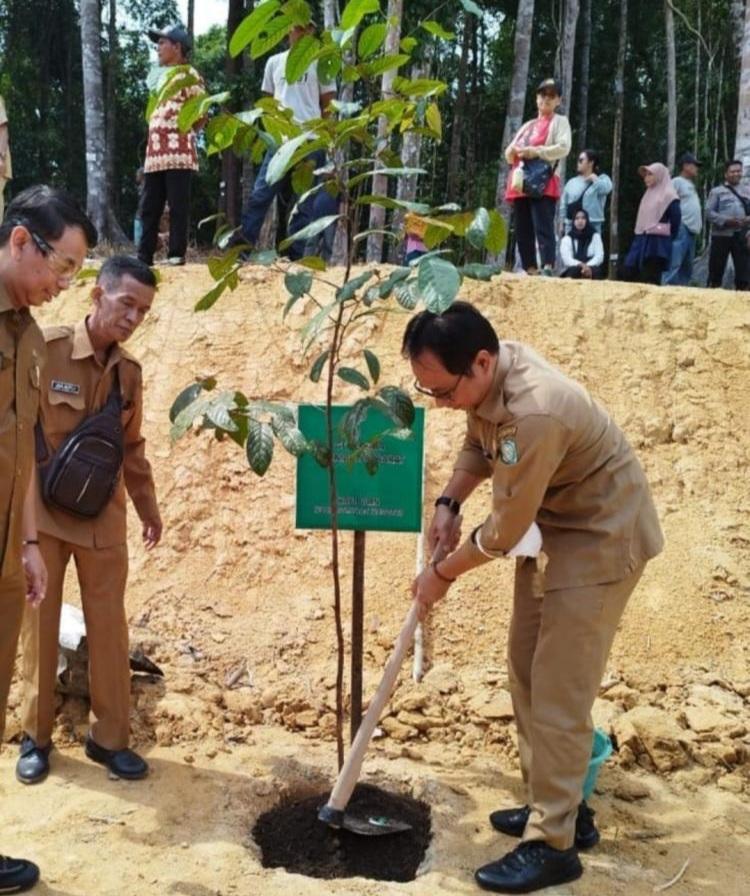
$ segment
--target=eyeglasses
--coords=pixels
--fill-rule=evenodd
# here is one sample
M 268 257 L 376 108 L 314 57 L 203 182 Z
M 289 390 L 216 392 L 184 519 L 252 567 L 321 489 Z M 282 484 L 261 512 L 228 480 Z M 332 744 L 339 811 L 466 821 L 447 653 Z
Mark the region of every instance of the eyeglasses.
M 71 281 L 76 275 L 80 269 L 80 265 L 74 260 L 63 255 L 42 237 L 34 231 L 27 228 L 30 235 L 37 248 L 46 260 L 51 270 L 61 279 Z
M 582 155 L 578 157 L 578 162 L 586 162 L 588 161 L 588 157 L 584 155 Z
M 460 383 L 465 374 L 460 374 L 454 385 L 448 389 L 433 390 L 422 387 L 415 379 L 414 383 L 414 389 L 419 393 L 437 400 L 451 401 Z

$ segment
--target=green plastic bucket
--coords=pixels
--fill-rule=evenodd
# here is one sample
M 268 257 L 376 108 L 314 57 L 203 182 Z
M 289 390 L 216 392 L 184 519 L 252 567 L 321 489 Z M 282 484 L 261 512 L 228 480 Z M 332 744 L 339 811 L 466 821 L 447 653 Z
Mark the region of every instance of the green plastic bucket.
M 611 741 L 608 735 L 599 728 L 594 729 L 592 748 L 592 753 L 583 787 L 583 799 L 588 800 L 594 791 L 599 771 L 602 764 L 611 754 L 613 749 Z

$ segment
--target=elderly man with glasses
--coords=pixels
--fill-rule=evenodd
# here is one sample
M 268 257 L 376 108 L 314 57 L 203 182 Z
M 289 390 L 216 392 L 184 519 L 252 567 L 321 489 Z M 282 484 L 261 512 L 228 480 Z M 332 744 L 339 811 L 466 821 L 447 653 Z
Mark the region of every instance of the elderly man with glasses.
M 4 725 L 7 700 L 25 602 L 36 609 L 45 597 L 47 573 L 40 551 L 34 504 L 34 429 L 40 402 L 41 371 L 46 357 L 45 341 L 29 310 L 48 302 L 66 288 L 81 267 L 88 249 L 97 243 L 96 230 L 72 197 L 60 190 L 37 185 L 22 192 L 11 202 L 0 228 L 0 736 Z M 31 861 L 0 856 L 0 893 L 26 891 L 35 885 L 40 871 Z
M 577 850 L 593 847 L 600 837 L 581 792 L 593 745 L 591 712 L 621 614 L 646 565 L 663 548 L 661 530 L 643 470 L 622 431 L 587 391 L 522 343 L 499 340 L 490 322 L 470 304 L 457 301 L 440 316 L 424 310 L 408 322 L 402 346 L 421 391 L 432 396 L 439 406 L 467 412 L 466 436 L 451 477 L 438 500 L 427 538 L 432 551 L 439 545 L 452 553 L 426 567 L 412 586 L 423 613 L 445 596 L 455 579 L 496 558 L 517 555 L 508 652 L 508 672 L 518 734 L 521 771 L 528 790 L 528 805 L 494 811 L 489 821 L 496 830 L 522 839 L 519 847 L 477 870 L 475 877 L 481 887 L 503 893 L 524 893 L 574 880 L 583 873 Z M 462 504 L 482 481 L 492 479 L 492 507 L 484 520 L 459 547 L 456 523 Z M 541 547 L 528 556 L 517 546 L 535 524 L 541 532 Z

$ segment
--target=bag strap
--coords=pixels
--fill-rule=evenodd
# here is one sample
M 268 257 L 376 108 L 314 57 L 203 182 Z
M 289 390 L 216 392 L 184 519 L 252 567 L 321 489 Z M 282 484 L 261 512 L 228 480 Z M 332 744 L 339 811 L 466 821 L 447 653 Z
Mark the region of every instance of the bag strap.
M 750 199 L 744 197 L 740 194 L 729 184 L 725 183 L 725 185 L 735 196 L 740 202 L 744 210 L 746 215 L 750 214 Z
M 113 380 L 111 389 L 106 402 L 101 410 L 118 415 L 122 412 L 123 403 L 119 377 L 119 373 L 118 364 L 115 364 L 112 369 Z

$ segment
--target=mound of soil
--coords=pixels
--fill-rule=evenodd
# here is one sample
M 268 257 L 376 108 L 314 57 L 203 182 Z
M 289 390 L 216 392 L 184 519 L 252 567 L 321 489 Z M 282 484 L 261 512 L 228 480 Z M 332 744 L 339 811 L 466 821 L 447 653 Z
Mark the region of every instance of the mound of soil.
M 427 805 L 404 795 L 397 795 L 369 785 L 359 785 L 355 790 L 346 812 L 363 819 L 384 817 L 411 824 L 411 830 L 387 835 L 373 836 L 358 835 L 344 829 L 335 830 L 317 820 L 318 809 L 327 801 L 329 794 L 324 793 L 296 801 L 287 801 L 260 815 L 251 834 L 262 851 L 263 867 L 283 867 L 286 871 L 324 879 L 362 877 L 378 880 L 404 882 L 413 880 L 424 857 L 431 838 L 430 811 Z

